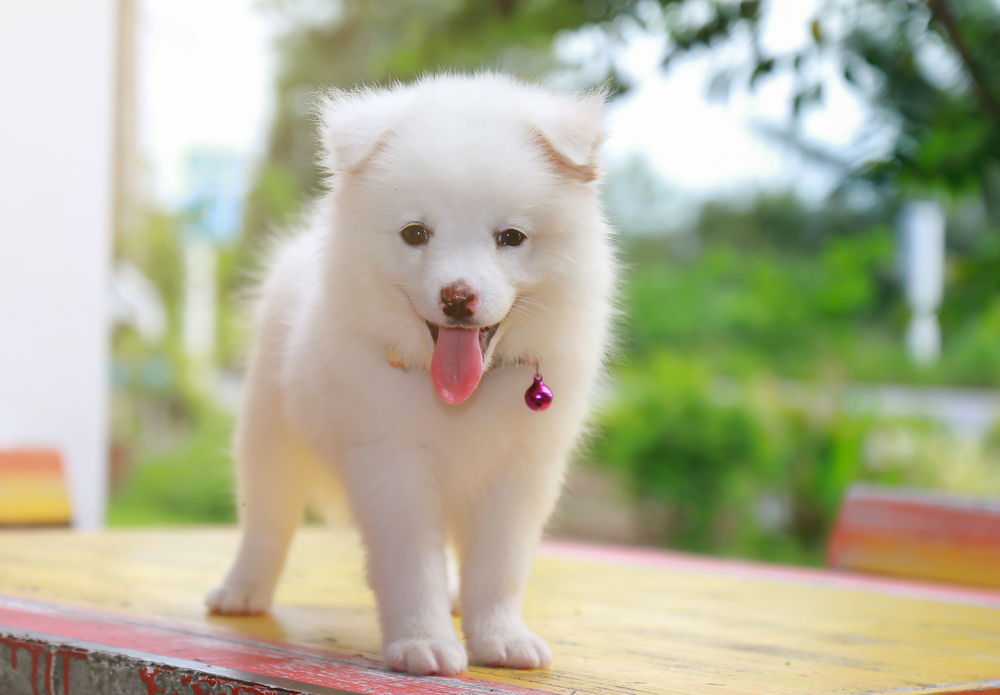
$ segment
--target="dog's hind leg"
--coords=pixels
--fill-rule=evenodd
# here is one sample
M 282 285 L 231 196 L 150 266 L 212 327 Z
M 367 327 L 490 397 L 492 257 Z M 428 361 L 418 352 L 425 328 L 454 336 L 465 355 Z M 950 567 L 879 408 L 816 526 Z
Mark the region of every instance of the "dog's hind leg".
M 258 365 L 251 365 L 235 439 L 235 454 L 239 484 L 239 508 L 242 530 L 242 537 L 237 556 L 222 584 L 207 595 L 206 604 L 212 612 L 231 615 L 260 614 L 270 609 L 274 588 L 279 578 L 294 531 L 302 519 L 309 485 L 309 469 L 305 451 L 287 425 L 281 409 L 276 378 Z

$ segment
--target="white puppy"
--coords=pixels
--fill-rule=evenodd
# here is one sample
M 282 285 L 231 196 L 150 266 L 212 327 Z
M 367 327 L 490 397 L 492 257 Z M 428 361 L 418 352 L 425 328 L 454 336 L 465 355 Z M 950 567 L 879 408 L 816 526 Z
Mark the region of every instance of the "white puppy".
M 283 246 L 265 281 L 236 437 L 243 536 L 237 557 L 222 585 L 210 593 L 206 602 L 217 613 L 243 614 L 267 611 L 292 537 L 319 469 L 341 480 L 366 545 L 369 581 L 377 597 L 386 666 L 411 673 L 455 675 L 474 662 L 518 668 L 545 667 L 551 661 L 548 646 L 529 631 L 521 616 L 522 597 L 537 541 L 559 494 L 567 460 L 579 438 L 607 349 L 616 269 L 609 230 L 597 196 L 598 150 L 602 137 L 604 94 L 560 95 L 497 74 L 430 76 L 410 85 L 332 93 L 321 103 L 323 164 L 330 175 L 330 190 L 316 203 L 306 232 Z M 459 602 L 468 654 L 456 634 L 450 614 L 446 549 L 452 543 L 461 565 Z M 556 397 L 544 412 L 529 408 L 524 399 L 538 365 Z

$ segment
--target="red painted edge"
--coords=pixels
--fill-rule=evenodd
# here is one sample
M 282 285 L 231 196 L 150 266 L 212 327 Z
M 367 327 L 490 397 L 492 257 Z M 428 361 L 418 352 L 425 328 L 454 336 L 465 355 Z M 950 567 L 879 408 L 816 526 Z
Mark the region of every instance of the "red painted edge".
M 383 670 L 378 663 L 363 657 L 264 641 L 240 635 L 163 622 L 156 622 L 8 596 L 0 594 L 0 630 L 22 630 L 39 633 L 172 659 L 194 662 L 249 674 L 279 678 L 290 682 L 374 695 L 450 695 L 491 692 L 500 695 L 538 695 L 547 691 L 461 676 L 455 678 L 417 677 Z
M 0 473 L 9 474 L 27 474 L 39 476 L 52 476 L 61 478 L 63 474 L 62 456 L 56 449 L 25 449 L 0 449 Z
M 542 554 L 613 565 L 662 569 L 719 576 L 732 576 L 761 581 L 798 584 L 843 590 L 864 591 L 908 598 L 974 605 L 1000 610 L 1000 590 L 944 584 L 927 581 L 871 576 L 834 569 L 784 566 L 751 561 L 711 557 L 651 548 L 612 546 L 565 540 L 548 540 L 543 542 L 540 549 Z
M 997 500 L 963 497 L 907 490 L 892 490 L 859 486 L 851 489 L 842 504 L 828 545 L 827 565 L 847 570 L 881 572 L 935 580 L 940 579 L 997 588 L 1000 569 L 1000 504 Z

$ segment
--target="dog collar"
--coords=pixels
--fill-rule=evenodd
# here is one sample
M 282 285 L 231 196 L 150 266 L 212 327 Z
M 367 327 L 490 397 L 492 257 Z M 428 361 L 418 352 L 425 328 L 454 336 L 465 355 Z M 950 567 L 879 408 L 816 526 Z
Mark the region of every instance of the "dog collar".
M 401 370 L 407 372 L 418 370 L 429 371 L 429 365 L 425 364 L 408 364 L 402 356 L 392 347 L 388 347 L 386 353 L 386 358 L 387 362 L 392 368 Z M 512 363 L 502 363 L 496 366 L 520 366 L 522 365 L 537 366 L 537 359 L 526 357 L 521 357 Z

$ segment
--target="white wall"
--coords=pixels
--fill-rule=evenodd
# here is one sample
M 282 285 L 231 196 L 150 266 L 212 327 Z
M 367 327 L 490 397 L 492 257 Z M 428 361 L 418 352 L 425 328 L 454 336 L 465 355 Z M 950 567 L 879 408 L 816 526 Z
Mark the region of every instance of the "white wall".
M 106 499 L 107 461 L 107 301 L 111 235 L 116 5 L 114 0 L 0 0 L 0 448 L 41 445 L 58 447 L 68 465 L 77 527 L 94 528 L 103 522 Z

